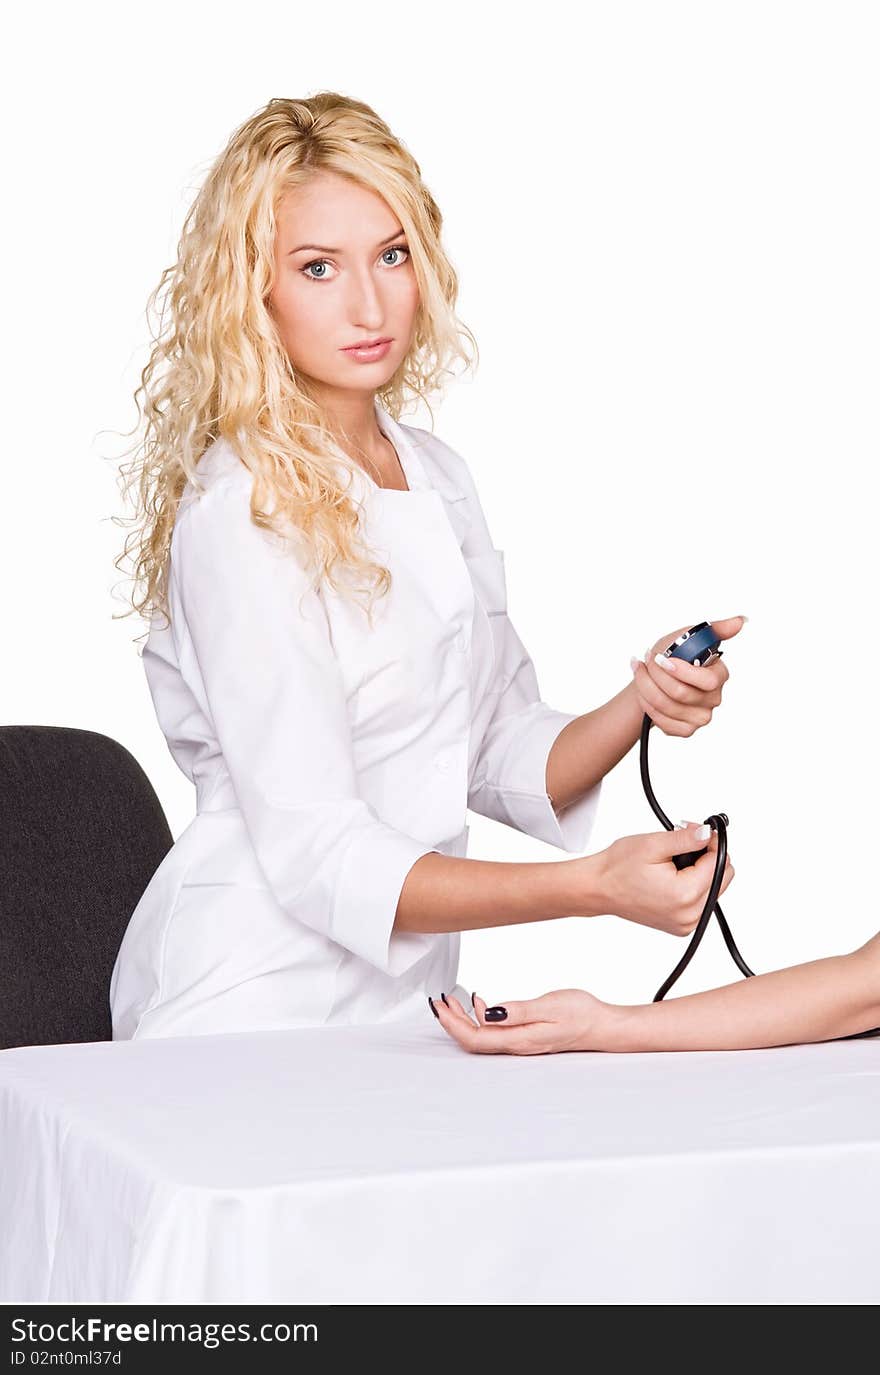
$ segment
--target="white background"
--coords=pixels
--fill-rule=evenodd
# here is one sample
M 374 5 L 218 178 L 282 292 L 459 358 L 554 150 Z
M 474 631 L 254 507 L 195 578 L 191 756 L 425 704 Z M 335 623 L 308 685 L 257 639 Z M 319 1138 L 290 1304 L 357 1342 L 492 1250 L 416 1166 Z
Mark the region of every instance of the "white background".
M 876 497 L 880 207 L 877 6 L 857 3 L 647 3 L 395 6 L 247 3 L 53 6 L 15 12 L 3 86 L 5 423 L 2 520 L 4 643 L 0 722 L 71 725 L 113 736 L 137 758 L 153 782 L 176 837 L 194 815 L 194 790 L 173 763 L 156 721 L 135 642 L 145 627 L 125 610 L 128 587 L 113 563 L 125 535 L 116 466 L 137 418 L 132 394 L 148 355 L 145 299 L 174 255 L 183 217 L 207 168 L 237 125 L 272 98 L 335 89 L 371 103 L 410 148 L 444 214 L 444 239 L 462 282 L 458 312 L 480 342 L 480 368 L 435 405 L 436 431 L 472 464 L 496 545 L 505 551 L 511 616 L 535 661 L 544 700 L 567 711 L 590 711 L 630 680 L 629 658 L 682 624 L 746 613 L 751 621 L 725 649 L 731 677 L 711 725 L 687 740 L 651 732 L 652 777 L 659 800 L 673 820 L 726 811 L 736 878 L 721 903 L 746 961 L 757 972 L 852 949 L 876 931 Z M 464 933 L 460 979 L 491 1002 L 576 984 L 618 1002 L 648 1001 L 685 950 L 684 941 L 607 916 Z M 607 779 L 593 851 L 623 834 L 659 829 L 640 787 L 637 745 Z M 565 862 L 566 854 L 470 813 L 472 857 Z M 675 994 L 738 979 L 714 923 Z M 402 419 L 431 427 L 425 411 Z

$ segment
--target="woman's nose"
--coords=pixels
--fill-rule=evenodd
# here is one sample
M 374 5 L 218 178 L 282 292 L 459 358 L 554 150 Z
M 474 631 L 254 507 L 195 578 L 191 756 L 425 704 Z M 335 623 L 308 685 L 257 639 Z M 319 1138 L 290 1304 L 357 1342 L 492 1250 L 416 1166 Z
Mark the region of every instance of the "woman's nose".
M 385 317 L 380 287 L 368 269 L 363 272 L 352 276 L 348 302 L 349 318 L 352 326 L 378 328 Z

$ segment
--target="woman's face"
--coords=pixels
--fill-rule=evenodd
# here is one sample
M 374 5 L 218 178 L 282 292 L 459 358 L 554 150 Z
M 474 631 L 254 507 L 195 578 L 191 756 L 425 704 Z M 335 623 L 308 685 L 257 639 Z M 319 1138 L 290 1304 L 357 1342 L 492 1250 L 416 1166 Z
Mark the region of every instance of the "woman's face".
M 269 308 L 295 370 L 310 379 L 326 402 L 335 393 L 374 392 L 392 376 L 410 349 L 419 297 L 418 286 L 399 220 L 379 194 L 334 173 L 319 172 L 305 185 L 287 193 L 278 208 L 275 247 L 275 283 L 269 298 Z M 352 345 L 381 339 L 392 341 L 376 358 L 363 361 L 345 350 Z

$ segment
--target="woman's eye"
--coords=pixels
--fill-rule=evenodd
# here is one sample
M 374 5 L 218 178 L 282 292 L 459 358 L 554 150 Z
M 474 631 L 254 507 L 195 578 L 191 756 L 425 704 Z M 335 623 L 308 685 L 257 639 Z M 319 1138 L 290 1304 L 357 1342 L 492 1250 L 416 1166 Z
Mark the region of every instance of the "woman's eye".
M 401 244 L 399 245 L 394 245 L 388 249 L 383 254 L 383 259 L 387 254 L 396 253 L 403 253 L 409 256 L 409 251 L 406 245 Z M 398 264 L 391 264 L 395 266 Z
M 313 281 L 317 281 L 324 280 L 326 275 L 325 273 L 317 277 L 311 275 L 310 269 L 314 267 L 319 268 L 326 268 L 327 264 L 326 260 L 316 260 L 305 265 L 302 271 L 308 280 Z
M 306 279 L 312 281 L 328 280 L 326 270 L 329 260 L 314 260 L 300 269 Z M 409 249 L 405 244 L 393 245 L 382 253 L 382 258 L 386 259 L 390 254 L 404 254 L 409 258 Z M 323 269 L 318 276 L 312 275 L 311 268 Z M 395 262 L 385 265 L 395 267 L 399 263 Z

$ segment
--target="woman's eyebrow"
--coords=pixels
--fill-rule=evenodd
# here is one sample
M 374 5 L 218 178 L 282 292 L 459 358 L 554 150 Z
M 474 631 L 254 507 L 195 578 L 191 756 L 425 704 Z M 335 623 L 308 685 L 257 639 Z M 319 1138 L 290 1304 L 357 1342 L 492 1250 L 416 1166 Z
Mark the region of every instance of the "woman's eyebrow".
M 335 248 L 313 244 L 304 244 L 289 250 L 289 254 L 293 254 L 305 250 L 324 252 L 334 254 L 342 253 L 343 249 Z M 376 247 L 382 247 L 394 239 L 403 235 L 404 231 L 400 228 L 376 245 Z

